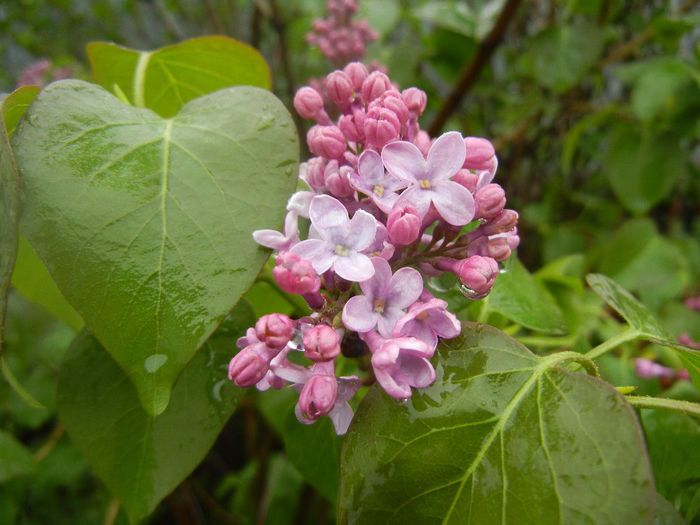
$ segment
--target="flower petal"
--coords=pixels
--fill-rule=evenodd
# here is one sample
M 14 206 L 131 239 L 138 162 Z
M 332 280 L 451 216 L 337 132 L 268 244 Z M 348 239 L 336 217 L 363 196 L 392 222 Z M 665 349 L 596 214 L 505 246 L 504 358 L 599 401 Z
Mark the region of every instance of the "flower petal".
M 385 259 L 378 257 L 372 257 L 371 259 L 375 272 L 372 278 L 360 283 L 360 287 L 363 293 L 367 297 L 370 302 L 376 299 L 384 300 L 387 293 L 391 277 L 391 269 L 389 264 Z
M 378 223 L 374 216 L 363 210 L 357 210 L 348 224 L 348 228 L 344 239 L 346 247 L 361 251 L 370 246 L 375 239 L 378 227 Z
M 347 431 L 350 424 L 354 416 L 353 411 L 349 404 L 345 402 L 340 403 L 336 402 L 332 411 L 328 415 L 332 422 L 337 435 L 344 435 Z
M 346 256 L 334 256 L 333 270 L 341 277 L 349 281 L 360 282 L 371 278 L 374 273 L 374 268 L 368 256 L 352 251 Z
M 318 231 L 323 235 L 323 230 L 333 229 L 342 226 L 348 222 L 348 214 L 346 209 L 340 201 L 328 195 L 317 195 L 311 201 L 309 209 L 309 215 L 312 222 Z
M 375 327 L 377 320 L 377 315 L 372 308 L 372 300 L 362 295 L 353 297 L 346 303 L 343 309 L 342 318 L 343 324 L 350 329 L 359 332 L 367 332 Z
M 417 301 L 423 290 L 423 280 L 419 272 L 413 268 L 407 267 L 399 269 L 391 278 L 388 292 L 386 296 L 387 302 L 398 309 L 407 308 Z
M 463 166 L 466 155 L 466 149 L 463 138 L 459 132 L 449 132 L 438 137 L 432 145 L 427 156 L 427 165 L 428 179 L 434 181 L 448 179 L 459 171 Z
M 451 181 L 437 181 L 434 186 L 434 190 L 432 193 L 432 202 L 440 215 L 445 221 L 455 226 L 461 226 L 467 224 L 473 219 L 475 211 L 475 203 L 471 192 L 459 184 Z
M 400 373 L 406 382 L 414 387 L 421 388 L 427 387 L 433 383 L 435 379 L 435 371 L 432 365 L 427 359 L 404 354 L 399 359 Z
M 388 172 L 397 177 L 411 182 L 415 182 L 419 179 L 424 178 L 428 170 L 428 166 L 425 159 L 419 149 L 412 143 L 405 141 L 397 141 L 388 144 L 383 148 L 381 158 Z
M 418 185 L 413 185 L 402 192 L 394 206 L 397 207 L 409 205 L 413 207 L 421 218 L 424 218 L 428 212 L 433 195 L 433 191 L 421 189 Z
M 384 167 L 380 155 L 376 152 L 372 150 L 365 150 L 360 156 L 358 162 L 358 174 L 361 182 L 365 184 L 371 184 L 382 179 L 384 175 Z
M 315 271 L 320 275 L 329 269 L 333 263 L 333 255 L 325 241 L 318 239 L 307 239 L 293 246 L 290 251 L 298 255 L 302 259 L 310 261 Z

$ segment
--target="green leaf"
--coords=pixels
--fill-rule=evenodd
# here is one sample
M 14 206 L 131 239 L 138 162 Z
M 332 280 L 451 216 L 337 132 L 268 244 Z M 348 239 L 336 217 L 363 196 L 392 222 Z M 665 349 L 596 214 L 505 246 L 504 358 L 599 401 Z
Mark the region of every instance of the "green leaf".
M 150 108 L 163 117 L 170 117 L 176 114 L 187 101 L 226 87 L 237 85 L 247 85 L 270 89 L 270 73 L 266 62 L 257 50 L 245 44 L 223 36 L 207 36 L 188 40 L 150 52 L 133 50 L 110 43 L 96 42 L 88 44 L 87 53 L 96 81 L 107 90 L 117 93 L 121 91 L 134 106 Z
M 659 323 L 649 310 L 637 300 L 634 296 L 613 280 L 601 274 L 590 274 L 586 276 L 586 280 L 591 287 L 601 298 L 621 315 L 638 335 L 655 343 L 672 348 L 678 355 L 686 367 L 696 388 L 700 389 L 700 351 L 688 347 L 674 341 Z
M 540 285 L 520 262 L 519 260 L 515 259 L 507 272 L 498 276 L 491 292 L 487 297 L 487 307 L 522 325 L 532 329 L 550 333 L 562 333 L 566 331 L 566 326 L 561 311 L 544 287 Z
M 661 495 L 670 501 L 682 503 L 679 509 L 684 515 L 697 488 L 697 483 L 700 478 L 700 458 L 693 451 L 700 450 L 700 423 L 698 419 L 684 414 L 667 412 L 659 410 L 642 410 L 641 418 L 645 432 L 657 490 Z M 693 520 L 691 515 L 689 521 Z
M 13 137 L 24 197 L 23 230 L 68 302 L 79 312 L 89 328 L 133 380 L 146 410 L 155 415 L 167 407 L 170 390 L 178 374 L 251 284 L 269 255 L 252 240 L 252 230 L 281 227 L 288 195 L 294 190 L 298 148 L 295 132 L 289 113 L 271 93 L 254 87 L 230 87 L 189 102 L 176 117 L 164 121 L 150 110 L 128 106 L 97 86 L 79 81 L 58 81 L 41 92 Z
M 26 298 L 44 308 L 55 317 L 70 327 L 77 333 L 83 328 L 84 322 L 80 316 L 63 296 L 53 280 L 46 267 L 34 250 L 29 244 L 25 236 L 20 231 L 17 256 L 12 277 L 12 286 Z
M 439 346 L 436 362 L 437 381 L 430 387 L 416 391 L 404 406 L 395 403 L 375 385 L 361 403 L 344 442 L 342 458 L 339 523 L 388 524 L 402 523 L 491 524 L 651 523 L 654 493 L 653 483 L 641 431 L 633 410 L 613 387 L 603 381 L 556 366 L 578 354 L 562 353 L 538 358 L 513 339 L 492 327 L 465 323 L 462 336 Z
M 0 116 L 2 121 L 0 125 L 0 355 L 2 354 L 3 336 L 7 304 L 7 297 L 9 290 L 11 277 L 16 259 L 19 230 L 19 217 L 20 207 L 18 174 L 13 152 L 10 143 L 10 139 L 18 122 L 28 105 L 38 92 L 38 88 L 27 87 L 21 88 L 8 96 L 0 98 Z
M 623 206 L 633 213 L 641 214 L 646 212 L 668 195 L 678 179 L 686 172 L 685 156 L 680 146 L 680 137 L 672 132 L 651 133 L 640 130 L 636 124 L 619 125 L 609 144 L 605 165 L 607 166 L 606 175 L 613 190 Z
M 31 473 L 36 469 L 36 464 L 30 451 L 10 434 L 4 431 L 0 430 L 0 484 L 15 476 L 26 475 Z
M 337 500 L 339 481 L 341 437 L 336 435 L 330 418 L 323 418 L 311 425 L 302 425 L 293 413 L 299 394 L 289 389 L 280 391 L 266 391 L 259 397 L 258 405 L 268 422 L 276 429 L 283 439 L 287 457 L 303 477 L 310 484 L 331 502 L 335 504 Z
M 58 376 L 57 401 L 59 416 L 74 444 L 125 509 L 133 523 L 144 517 L 195 468 L 208 451 L 245 392 L 226 379 L 227 365 L 232 355 L 232 344 L 254 321 L 251 308 L 242 302 L 197 354 L 184 371 L 173 389 L 171 403 L 163 413 L 154 417 L 144 411 L 135 390 L 125 374 L 103 349 L 95 338 L 85 331 L 78 335 L 65 356 Z
M 657 493 L 655 501 L 654 525 L 685 525 L 686 523 L 672 504 L 667 500 Z
M 536 36 L 530 47 L 528 54 L 533 59 L 533 73 L 540 84 L 558 93 L 563 93 L 578 83 L 595 64 L 603 50 L 605 39 L 604 31 L 594 23 L 585 21 L 571 25 L 555 25 L 545 30 Z

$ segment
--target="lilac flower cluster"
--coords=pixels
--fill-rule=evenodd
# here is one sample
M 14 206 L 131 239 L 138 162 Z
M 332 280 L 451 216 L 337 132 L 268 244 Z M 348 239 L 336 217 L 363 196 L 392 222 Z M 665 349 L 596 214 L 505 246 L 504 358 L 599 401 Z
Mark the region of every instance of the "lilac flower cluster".
M 297 321 L 281 314 L 264 315 L 237 343 L 242 350 L 230 362 L 229 377 L 240 387 L 280 388 L 289 382 L 300 394 L 295 414 L 305 424 L 329 415 L 339 435 L 346 431 L 353 414 L 348 402 L 362 384 L 357 376 L 336 376 L 336 362 L 341 353 L 347 357 L 368 356 L 374 378 L 393 399 L 406 400 L 414 389 L 429 386 L 436 379 L 431 361 L 440 337 L 449 339 L 460 334 L 461 325 L 444 300 L 435 297 L 426 289 L 424 279 L 450 271 L 460 280 L 462 293 L 473 300 L 487 296 L 498 274 L 498 262 L 506 260 L 519 242 L 516 211 L 505 209 L 505 191 L 492 181 L 498 164 L 491 142 L 449 131 L 433 141 L 418 125 L 418 118 L 425 109 L 426 95 L 415 87 L 399 91 L 382 71 L 369 72 L 361 63 L 350 63 L 342 70 L 335 70 L 325 79 L 326 94 L 305 86 L 297 92 L 293 103 L 300 116 L 317 121 L 307 134 L 308 147 L 315 156 L 300 167 L 300 178 L 310 189 L 293 194 L 288 203 L 284 231 L 260 230 L 253 233 L 256 242 L 277 252 L 273 277 L 285 292 L 302 295 L 314 313 Z M 292 352 L 302 352 L 311 365 L 305 367 L 290 359 Z M 300 219 L 310 220 L 307 238 L 300 238 Z M 324 106 L 324 95 L 334 102 L 334 109 Z M 328 112 L 339 115 L 332 121 Z
M 362 59 L 366 53 L 366 45 L 378 38 L 378 34 L 371 28 L 367 20 L 353 21 L 353 17 L 358 10 L 358 0 L 327 0 L 328 19 L 316 19 L 313 23 L 313 31 L 307 34 L 306 39 L 309 44 L 317 46 L 326 58 L 337 67 L 341 66 L 350 62 Z

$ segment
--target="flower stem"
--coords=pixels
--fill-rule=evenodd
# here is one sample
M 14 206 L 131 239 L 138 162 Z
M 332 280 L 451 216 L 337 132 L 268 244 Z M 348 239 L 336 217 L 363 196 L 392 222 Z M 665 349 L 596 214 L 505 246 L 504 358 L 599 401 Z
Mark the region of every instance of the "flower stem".
M 640 335 L 639 331 L 630 328 L 621 332 L 608 340 L 595 347 L 585 354 L 585 357 L 592 360 L 597 358 L 612 350 L 618 346 L 628 341 L 635 339 Z
M 696 416 L 700 416 L 700 404 L 682 400 L 644 396 L 626 396 L 627 401 L 633 406 L 639 408 L 647 408 L 651 409 L 660 408 L 682 412 L 687 414 L 691 414 Z

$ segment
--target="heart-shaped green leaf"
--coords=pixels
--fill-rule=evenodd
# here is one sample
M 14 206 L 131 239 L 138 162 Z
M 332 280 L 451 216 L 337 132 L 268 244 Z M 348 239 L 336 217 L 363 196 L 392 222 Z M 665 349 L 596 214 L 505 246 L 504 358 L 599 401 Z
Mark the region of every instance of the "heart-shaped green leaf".
M 10 144 L 10 138 L 19 120 L 29 104 L 39 90 L 35 87 L 24 87 L 5 97 L 0 99 L 0 355 L 2 352 L 3 334 L 7 303 L 7 296 L 17 253 L 19 230 L 19 183 L 16 164 Z
M 285 211 L 285 203 L 296 184 L 297 139 L 289 113 L 271 93 L 255 87 L 230 87 L 189 102 L 175 118 L 164 120 L 150 110 L 128 106 L 97 86 L 79 81 L 54 82 L 39 94 L 13 137 L 24 197 L 23 230 L 68 301 L 81 314 L 87 325 L 134 382 L 146 410 L 155 415 L 167 407 L 170 390 L 178 374 L 253 281 L 268 255 L 254 243 L 250 233 L 257 228 L 280 228 Z
M 601 274 L 590 274 L 586 276 L 587 282 L 596 293 L 625 319 L 632 329 L 638 332 L 638 336 L 658 344 L 672 348 L 679 356 L 689 373 L 696 388 L 700 389 L 700 351 L 693 349 L 674 341 L 649 310 L 642 304 L 629 292 L 613 280 Z
M 344 442 L 342 456 L 339 523 L 383 524 L 413 523 L 472 524 L 515 523 L 523 525 L 589 523 L 601 524 L 650 523 L 655 492 L 644 442 L 636 416 L 619 392 L 599 379 L 557 367 L 563 361 L 577 357 L 572 351 L 538 358 L 513 339 L 492 327 L 465 323 L 462 336 L 442 344 L 437 354 L 436 381 L 431 387 L 416 391 L 404 406 L 395 403 L 375 385 L 363 399 Z
M 226 379 L 227 364 L 231 357 L 231 344 L 255 321 L 248 303 L 242 302 L 203 347 L 184 371 L 173 389 L 172 401 L 163 413 L 155 417 L 144 412 L 132 384 L 95 338 L 84 330 L 73 342 L 64 358 L 58 377 L 57 404 L 59 416 L 75 445 L 123 506 L 134 523 L 145 516 L 194 469 L 211 447 L 244 392 Z
M 116 93 L 122 92 L 133 105 L 150 108 L 163 117 L 170 117 L 176 114 L 186 102 L 225 87 L 236 85 L 249 85 L 270 89 L 270 73 L 266 62 L 257 50 L 245 44 L 223 36 L 208 36 L 188 40 L 150 52 L 135 50 L 104 42 L 92 42 L 87 47 L 87 53 L 96 81 L 106 89 Z

